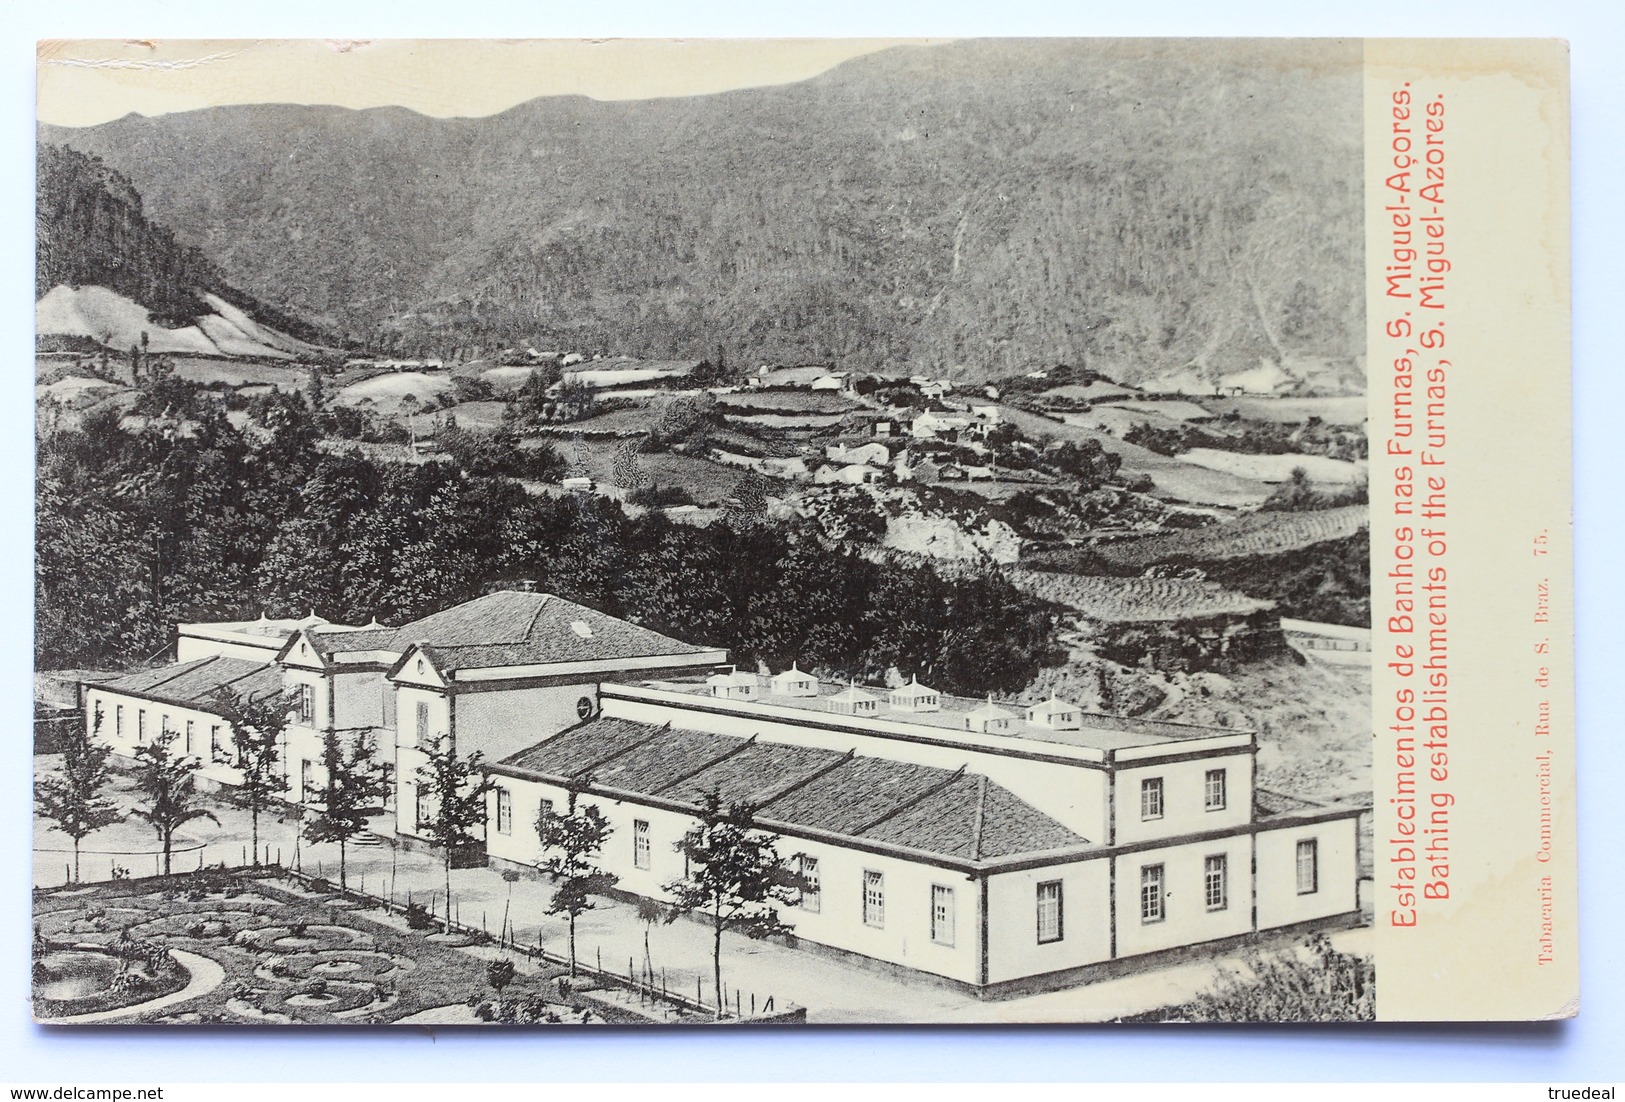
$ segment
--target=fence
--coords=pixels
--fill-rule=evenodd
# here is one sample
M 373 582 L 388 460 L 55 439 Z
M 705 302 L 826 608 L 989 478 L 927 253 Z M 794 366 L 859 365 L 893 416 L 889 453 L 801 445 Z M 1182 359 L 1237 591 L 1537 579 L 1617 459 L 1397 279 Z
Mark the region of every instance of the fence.
M 640 973 L 635 957 L 629 957 L 624 975 L 613 964 L 606 968 L 601 950 L 593 949 L 590 958 L 578 952 L 574 970 L 578 976 L 625 992 L 647 1006 L 660 1004 L 705 1018 L 749 1022 L 804 1020 L 805 1009 L 787 1003 L 781 1010 L 774 995 L 764 997 L 723 986 L 723 1004 L 719 1015 L 713 991 L 711 1003 L 706 1003 L 706 976 L 694 974 L 695 996 L 687 996 L 688 973 L 674 973 L 648 965 Z M 450 903 L 451 919 L 434 919 L 431 924 L 534 960 L 565 968 L 572 966 L 569 956 L 517 940 L 510 922 L 495 936 L 488 930 L 484 913 L 478 926 L 463 922 L 455 896 Z M 403 903 L 391 889 L 386 897 L 348 886 L 345 897 L 392 914 L 404 914 L 417 902 L 433 917 L 441 895 L 433 891 L 426 905 L 409 893 Z M 321 874 L 320 864 L 316 873 L 270 866 L 257 870 L 262 875 L 282 876 L 309 889 L 335 890 Z

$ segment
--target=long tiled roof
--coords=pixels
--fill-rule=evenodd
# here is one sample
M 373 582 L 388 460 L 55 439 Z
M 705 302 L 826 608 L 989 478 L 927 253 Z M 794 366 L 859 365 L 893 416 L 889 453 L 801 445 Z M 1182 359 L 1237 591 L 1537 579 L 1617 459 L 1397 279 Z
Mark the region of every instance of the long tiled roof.
M 139 671 L 95 686 L 100 689 L 116 693 L 127 693 L 182 706 L 214 711 L 220 690 L 227 689 L 241 696 L 280 692 L 283 687 L 281 672 L 274 663 L 259 663 L 223 656 L 212 656 L 152 670 Z
M 686 643 L 549 594 L 501 590 L 398 627 L 332 631 L 318 628 L 311 635 L 322 652 L 387 651 L 400 654 L 415 644 L 423 645 L 442 672 L 451 670 L 602 661 L 654 656 L 699 654 L 713 649 Z
M 725 805 L 749 802 L 757 820 L 769 829 L 804 829 L 971 862 L 1087 846 L 1089 842 L 982 775 L 882 759 L 600 717 L 567 730 L 505 759 L 495 767 L 499 774 L 568 780 L 698 808 L 703 796 L 716 791 Z

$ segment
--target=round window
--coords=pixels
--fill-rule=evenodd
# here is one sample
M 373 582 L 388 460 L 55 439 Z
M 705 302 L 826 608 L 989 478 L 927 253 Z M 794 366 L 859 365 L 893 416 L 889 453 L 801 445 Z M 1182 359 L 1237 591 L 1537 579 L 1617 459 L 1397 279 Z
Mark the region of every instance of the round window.
M 419 658 L 416 663 L 416 672 L 421 675 L 425 670 L 425 663 L 423 659 Z
M 591 697 L 583 696 L 578 700 L 577 709 L 578 715 L 580 719 L 585 720 L 592 716 L 595 710 L 595 706 Z

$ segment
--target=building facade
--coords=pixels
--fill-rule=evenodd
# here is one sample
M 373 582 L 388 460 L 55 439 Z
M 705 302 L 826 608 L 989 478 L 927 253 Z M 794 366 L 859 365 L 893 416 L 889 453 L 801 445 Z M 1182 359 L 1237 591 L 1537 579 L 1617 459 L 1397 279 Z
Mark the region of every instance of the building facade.
M 565 807 L 571 793 L 602 810 L 613 830 L 601 860 L 623 890 L 661 900 L 686 872 L 679 842 L 698 828 L 705 795 L 749 806 L 759 827 L 780 836 L 779 849 L 817 886 L 785 912 L 799 939 L 940 977 L 986 996 L 1059 986 L 1154 964 L 1160 955 L 1307 925 L 1352 923 L 1358 919 L 1357 808 L 1319 805 L 1256 789 L 1254 734 L 1094 715 L 1056 699 L 1019 711 L 937 693 L 915 681 L 900 692 L 821 684 L 815 696 L 773 677 L 748 698 L 719 697 L 702 678 L 682 678 L 602 686 L 598 715 L 501 761 L 495 768 L 487 853 L 496 864 L 535 867 L 539 862 L 537 816 Z

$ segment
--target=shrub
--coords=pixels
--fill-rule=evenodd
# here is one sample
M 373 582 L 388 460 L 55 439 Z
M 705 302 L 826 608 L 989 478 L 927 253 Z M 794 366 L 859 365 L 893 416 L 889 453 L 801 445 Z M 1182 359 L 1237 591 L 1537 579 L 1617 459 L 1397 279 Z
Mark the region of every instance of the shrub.
M 409 903 L 404 913 L 408 927 L 413 930 L 422 930 L 427 929 L 433 924 L 433 920 L 427 911 L 426 907 L 420 903 Z

